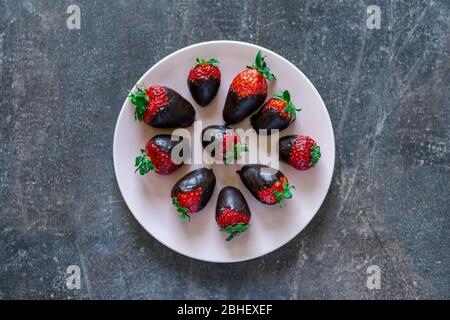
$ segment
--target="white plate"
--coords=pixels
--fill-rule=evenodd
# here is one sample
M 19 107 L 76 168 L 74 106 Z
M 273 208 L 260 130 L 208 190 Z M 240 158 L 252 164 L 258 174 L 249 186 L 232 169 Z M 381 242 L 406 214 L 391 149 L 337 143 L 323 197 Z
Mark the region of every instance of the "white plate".
M 139 122 L 135 122 L 133 116 L 134 107 L 127 99 L 123 105 L 115 129 L 113 152 L 115 173 L 122 195 L 130 210 L 139 222 L 149 233 L 163 244 L 179 253 L 196 259 L 213 262 L 236 262 L 260 257 L 281 247 L 301 232 L 314 216 L 322 204 L 330 186 L 334 167 L 335 151 L 334 135 L 328 112 L 320 96 L 307 77 L 291 63 L 272 51 L 247 43 L 231 41 L 213 41 L 193 45 L 177 51 L 163 59 L 146 72 L 137 83 L 165 85 L 175 90 L 191 102 L 196 110 L 196 120 L 203 120 L 204 126 L 215 124 L 223 124 L 222 111 L 229 86 L 234 76 L 254 61 L 257 51 L 261 49 L 271 70 L 278 78 L 269 84 L 269 96 L 283 89 L 289 89 L 294 103 L 302 109 L 293 125 L 280 133 L 281 137 L 290 134 L 301 134 L 308 135 L 315 139 L 321 148 L 322 157 L 316 167 L 306 171 L 298 171 L 284 164 L 280 164 L 280 169 L 297 188 L 292 199 L 285 202 L 282 210 L 277 206 L 266 206 L 256 201 L 243 185 L 235 172 L 239 165 L 212 165 L 218 181 L 215 192 L 207 206 L 201 211 L 193 215 L 190 223 L 182 223 L 171 203 L 170 192 L 173 185 L 184 175 L 200 165 L 185 165 L 173 174 L 168 176 L 161 176 L 151 172 L 144 177 L 134 173 L 134 159 L 145 144 L 153 135 L 172 131 L 152 128 Z M 221 188 L 232 185 L 242 190 L 252 211 L 251 229 L 228 243 L 224 240 L 226 235 L 218 231 L 215 219 L 215 207 L 218 194 Z M 221 87 L 212 104 L 205 108 L 199 107 L 192 98 L 186 84 L 188 72 L 197 57 L 209 58 L 214 57 L 219 60 L 222 77 Z M 234 127 L 249 128 L 249 118 Z

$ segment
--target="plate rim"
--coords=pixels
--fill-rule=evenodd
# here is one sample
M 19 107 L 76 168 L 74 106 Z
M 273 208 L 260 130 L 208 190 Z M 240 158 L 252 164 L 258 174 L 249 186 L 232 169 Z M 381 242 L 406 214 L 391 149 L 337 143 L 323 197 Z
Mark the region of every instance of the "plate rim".
M 195 260 L 213 263 L 236 263 L 248 261 L 263 257 L 276 251 L 290 242 L 302 233 L 315 217 L 322 206 L 329 192 L 334 175 L 336 151 L 334 130 L 328 110 L 321 96 L 309 78 L 296 66 L 291 62 L 279 54 L 262 46 L 247 42 L 232 40 L 212 40 L 193 44 L 179 49 L 166 56 L 150 67 L 139 79 L 133 86 L 133 90 L 137 84 L 142 82 L 154 69 L 172 57 L 192 48 L 208 45 L 221 44 L 232 44 L 250 47 L 256 49 L 260 49 L 273 55 L 287 63 L 295 70 L 300 73 L 307 82 L 313 89 L 314 93 L 320 100 L 325 108 L 327 121 L 330 125 L 332 138 L 332 155 L 330 155 L 332 162 L 331 176 L 325 193 L 314 213 L 301 230 L 291 238 L 278 246 L 260 255 L 233 260 L 219 260 L 203 259 L 181 252 L 154 236 L 135 215 L 128 204 L 125 198 L 119 181 L 117 164 L 115 156 L 117 145 L 117 135 L 119 123 L 123 115 L 127 102 L 127 97 L 121 107 L 114 129 L 113 144 L 113 163 L 115 179 L 124 202 L 134 218 L 145 231 L 160 243 L 168 248 L 181 255 Z

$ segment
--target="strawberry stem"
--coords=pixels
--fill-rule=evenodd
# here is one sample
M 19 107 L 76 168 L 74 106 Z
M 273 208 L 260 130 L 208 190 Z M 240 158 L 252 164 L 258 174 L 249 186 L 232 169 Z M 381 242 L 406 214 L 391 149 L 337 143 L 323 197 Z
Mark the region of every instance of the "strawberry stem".
M 144 175 L 150 171 L 154 171 L 157 169 L 156 168 L 153 164 L 150 157 L 149 158 L 144 149 L 141 149 L 141 155 L 135 158 L 135 167 L 137 167 L 135 171 L 135 173 L 139 171 L 140 175 Z
M 226 241 L 229 241 L 233 239 L 234 237 L 239 235 L 249 229 L 252 226 L 249 224 L 244 224 L 243 222 L 239 222 L 239 223 L 233 226 L 230 225 L 225 228 L 220 228 L 219 231 L 228 233 L 229 235 L 226 239 Z
M 316 144 L 314 144 L 311 150 L 311 154 L 310 152 L 311 158 L 310 165 L 313 166 L 315 166 L 319 160 L 321 156 L 320 147 Z
M 229 164 L 232 160 L 236 160 L 241 152 L 248 152 L 248 146 L 245 144 L 234 144 L 233 149 L 234 150 L 225 153 L 224 157 L 225 159 L 224 160 L 225 164 Z
M 171 199 L 174 206 L 175 206 L 178 212 L 180 220 L 184 222 L 189 221 L 190 221 L 190 219 L 189 210 L 186 208 L 181 206 L 178 199 L 175 197 Z
M 220 63 L 219 62 L 216 58 L 212 58 L 208 60 L 205 60 L 201 58 L 196 58 L 196 63 L 194 67 L 194 68 L 200 65 L 209 65 L 216 66 Z
M 135 111 L 134 114 L 135 120 L 143 121 L 143 116 L 146 111 L 147 107 L 146 108 L 147 104 L 150 100 L 149 96 L 145 93 L 145 89 L 141 88 L 137 88 L 137 91 L 134 93 L 129 92 L 131 93 L 127 96 L 135 107 Z
M 296 106 L 292 103 L 289 91 L 287 90 L 283 90 L 285 91 L 280 91 L 279 93 L 274 95 L 274 98 L 284 101 L 286 104 L 285 108 L 281 111 L 286 112 L 287 112 L 292 119 L 295 119 L 296 115 L 296 112 L 298 112 L 302 110 L 301 108 L 296 108 Z
M 291 199 L 293 195 L 291 190 L 296 188 L 295 187 L 294 185 L 290 186 L 289 185 L 287 179 L 288 178 L 284 178 L 282 182 L 282 186 L 283 188 L 282 192 L 278 192 L 277 190 L 274 191 L 274 195 L 278 201 L 281 207 L 282 202 L 286 199 Z
M 260 49 L 257 54 L 255 59 L 255 63 L 251 66 L 247 66 L 247 68 L 254 69 L 258 72 L 262 74 L 266 79 L 270 81 L 271 80 L 276 79 L 275 75 L 271 73 L 269 68 L 264 60 L 264 57 L 262 56 L 262 52 Z

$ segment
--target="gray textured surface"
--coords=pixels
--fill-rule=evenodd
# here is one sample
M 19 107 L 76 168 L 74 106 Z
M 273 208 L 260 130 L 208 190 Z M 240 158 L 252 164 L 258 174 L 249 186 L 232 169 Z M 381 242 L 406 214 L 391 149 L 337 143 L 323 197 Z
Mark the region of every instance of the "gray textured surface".
M 263 1 L 210 1 L 32 1 L 0 0 L 0 298 L 408 298 L 450 298 L 450 183 L 449 118 L 450 90 L 450 1 L 375 1 L 382 9 L 381 30 L 367 30 L 366 25 L 366 1 Z M 252 42 L 276 51 L 296 64 L 314 83 L 326 103 L 335 128 L 337 152 L 335 176 L 328 197 L 317 216 L 301 235 L 275 253 L 249 262 L 229 265 L 214 265 L 188 259 L 165 248 L 142 229 L 125 206 L 115 181 L 112 163 L 112 139 L 115 122 L 128 89 L 153 64 L 168 54 L 187 45 L 214 39 L 230 39 Z M 65 269 L 72 264 L 81 265 L 82 290 L 68 290 L 65 285 Z M 72 3 L 79 4 L 82 14 L 81 30 L 66 29 L 66 7 Z M 366 268 L 373 264 L 380 266 L 382 273 L 382 289 L 375 291 L 366 288 Z

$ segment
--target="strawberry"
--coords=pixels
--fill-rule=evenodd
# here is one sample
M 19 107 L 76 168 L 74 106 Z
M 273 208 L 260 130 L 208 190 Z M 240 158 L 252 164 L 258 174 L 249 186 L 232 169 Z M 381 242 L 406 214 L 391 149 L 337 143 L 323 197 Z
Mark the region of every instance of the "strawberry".
M 267 205 L 280 204 L 286 199 L 292 198 L 292 194 L 291 190 L 296 188 L 293 186 L 289 186 L 289 182 L 286 176 L 281 172 L 267 166 L 255 164 L 253 165 L 245 165 L 241 170 L 237 172 L 244 184 L 256 199 Z
M 253 65 L 246 70 L 241 72 L 233 79 L 227 96 L 223 113 L 223 117 L 226 124 L 235 124 L 241 121 L 247 117 L 261 106 L 266 98 L 268 88 L 266 79 L 269 80 L 275 79 L 275 76 L 271 73 L 262 56 L 262 52 L 258 51 L 255 62 Z
M 219 231 L 228 233 L 229 235 L 225 241 L 229 241 L 247 230 L 251 227 L 250 223 L 251 213 L 249 207 L 244 197 L 240 191 L 233 187 L 224 187 L 221 191 L 218 197 L 216 208 L 216 221 L 220 228 Z
M 268 134 L 271 134 L 273 129 L 282 130 L 288 127 L 296 118 L 296 112 L 302 110 L 296 108 L 292 102 L 289 91 L 285 90 L 273 96 L 273 98 L 269 99 L 257 113 L 251 117 L 251 124 L 258 134 L 260 129 L 266 129 Z
M 194 121 L 195 115 L 195 111 L 192 105 L 178 93 L 170 88 L 158 85 L 153 85 L 147 88 L 137 87 L 136 93 L 130 93 L 128 97 L 135 107 L 134 115 L 136 120 L 142 121 L 151 126 L 158 128 L 170 128 L 187 127 L 191 126 Z
M 197 103 L 201 106 L 206 106 L 213 100 L 217 93 L 220 86 L 221 80 L 221 73 L 218 67 L 218 61 L 214 58 L 207 60 L 196 58 L 196 65 L 190 70 L 187 83 L 192 96 Z
M 246 144 L 241 144 L 239 136 L 235 133 L 234 129 L 230 127 L 217 125 L 213 125 L 208 127 L 203 130 L 202 135 L 202 144 L 205 149 L 211 145 L 215 147 L 211 151 L 210 155 L 215 158 L 223 161 L 227 164 L 238 158 L 239 154 L 242 152 L 247 152 L 248 148 Z
M 144 175 L 150 171 L 153 171 L 161 175 L 168 175 L 172 173 L 182 166 L 182 163 L 178 164 L 174 163 L 171 157 L 172 151 L 175 146 L 183 141 L 183 137 L 179 137 L 173 140 L 171 135 L 157 135 L 150 139 L 146 144 L 145 149 L 141 149 L 141 154 L 135 160 L 136 172 L 138 172 L 142 175 Z M 182 150 L 180 156 L 183 157 Z
M 171 191 L 172 203 L 177 209 L 181 221 L 186 221 L 190 220 L 190 214 L 197 212 L 203 209 L 209 201 L 213 193 L 216 182 L 216 177 L 211 169 L 204 168 L 200 168 L 189 173 L 179 180 L 174 186 Z
M 307 136 L 295 135 L 292 135 L 281 138 L 279 142 L 279 148 L 280 160 L 287 163 L 293 167 L 298 170 L 306 170 L 316 165 L 318 162 L 321 156 L 320 148 L 313 139 Z

